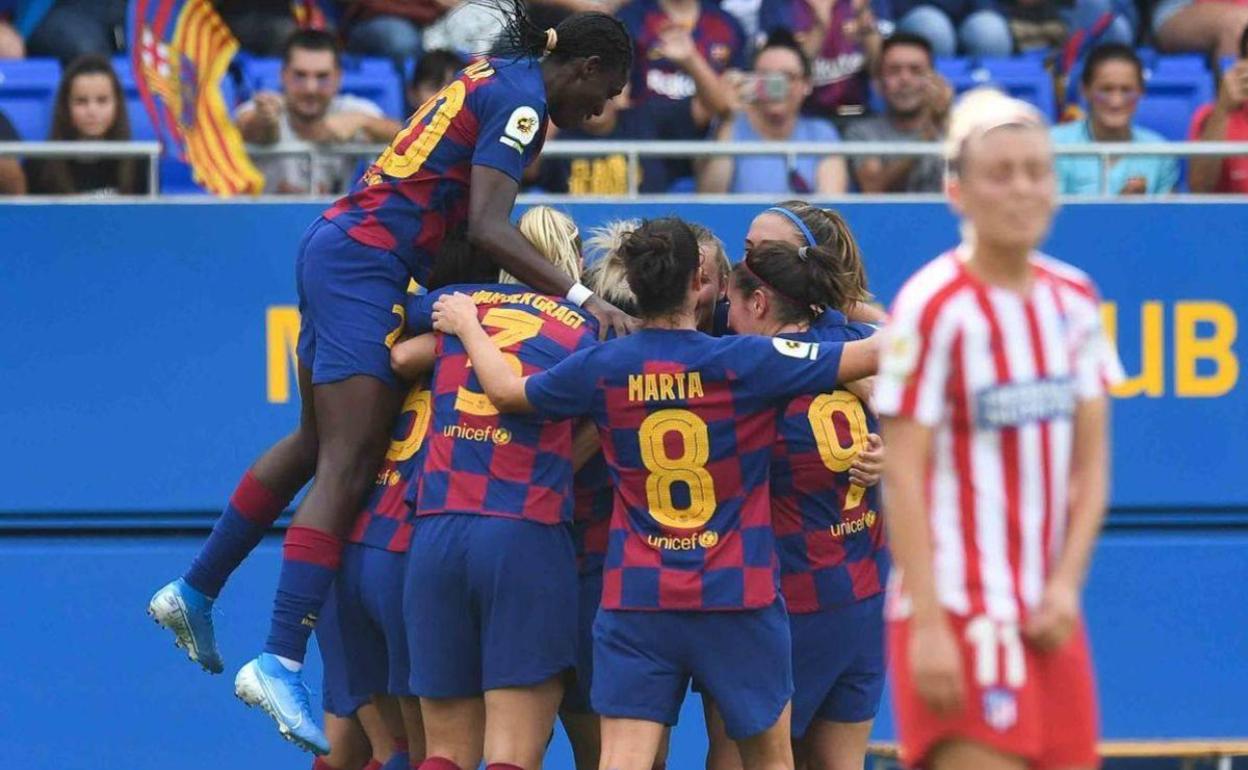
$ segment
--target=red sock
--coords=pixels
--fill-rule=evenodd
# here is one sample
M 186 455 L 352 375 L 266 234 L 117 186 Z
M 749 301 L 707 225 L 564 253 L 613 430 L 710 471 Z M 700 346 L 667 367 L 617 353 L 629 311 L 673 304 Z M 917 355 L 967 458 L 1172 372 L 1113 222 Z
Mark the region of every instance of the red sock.
M 376 758 L 372 758 L 361 770 L 378 770 L 382 767 L 382 763 Z
M 285 498 L 275 494 L 256 479 L 251 470 L 248 470 L 238 484 L 230 500 L 230 505 L 236 509 L 240 515 L 256 524 L 266 527 L 270 527 L 290 502 L 290 498 Z
M 463 770 L 457 765 L 448 759 L 441 757 L 428 757 L 422 761 L 417 770 Z
M 339 770 L 323 758 L 318 756 L 314 760 L 312 767 L 312 770 Z

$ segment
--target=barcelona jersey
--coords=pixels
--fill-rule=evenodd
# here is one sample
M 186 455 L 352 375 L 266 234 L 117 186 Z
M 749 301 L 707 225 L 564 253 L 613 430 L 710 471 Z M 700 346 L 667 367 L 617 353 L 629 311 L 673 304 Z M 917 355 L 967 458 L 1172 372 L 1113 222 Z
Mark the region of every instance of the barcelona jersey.
M 552 420 L 537 414 L 500 414 L 483 392 L 461 342 L 454 336 L 438 335 L 437 361 L 431 377 L 432 423 L 416 498 L 416 516 L 452 513 L 479 514 L 520 519 L 551 525 L 571 523 L 573 510 L 572 421 L 565 419 Z M 493 284 L 452 286 L 410 300 L 408 325 L 417 333 L 432 329 L 432 305 L 444 292 L 459 291 L 469 294 L 477 305 L 479 319 L 512 366 L 523 375 L 536 374 L 597 343 L 597 321 L 567 300 L 542 295 L 518 285 Z
M 529 378 L 526 387 L 527 400 L 541 413 L 554 419 L 589 414 L 597 424 L 615 495 L 604 569 L 603 607 L 609 609 L 667 610 L 738 610 L 765 607 L 777 596 L 775 543 L 771 524 L 769 475 L 779 407 L 798 394 L 833 389 L 837 380 L 842 345 L 742 336 L 718 339 L 690 330 L 647 329 L 574 355 L 549 371 Z
M 608 538 L 610 521 L 614 504 L 614 493 L 605 459 L 602 453 L 598 452 L 574 475 L 574 500 L 573 535 L 578 561 L 578 571 L 580 575 L 601 574 Z
M 387 148 L 349 192 L 323 214 L 358 242 L 395 253 L 418 282 L 424 282 L 445 234 L 467 220 L 471 167 L 477 165 L 495 168 L 519 182 L 524 168 L 539 154 L 545 135 L 547 120 L 545 88 L 538 61 L 528 58 L 517 60 L 479 60 L 463 70 L 455 80 L 417 110 Z
M 422 383 L 413 386 L 406 396 L 392 435 L 390 445 L 376 477 L 374 488 L 348 536 L 348 541 L 400 553 L 407 551 L 411 539 L 413 512 L 408 500 L 421 466 L 420 450 L 427 436 L 431 420 L 431 394 L 427 387 Z
M 793 399 L 781 413 L 771 470 L 772 513 L 781 571 L 781 589 L 790 612 L 805 613 L 846 605 L 880 593 L 886 581 L 888 565 L 878 487 L 865 488 L 852 482 L 848 471 L 865 444 L 868 433 L 878 432 L 878 420 L 853 394 L 845 390 L 831 390 L 818 394 L 804 394 Z M 869 337 L 874 329 L 868 325 L 847 322 L 843 313 L 828 310 L 813 329 L 783 338 L 809 342 L 842 342 Z

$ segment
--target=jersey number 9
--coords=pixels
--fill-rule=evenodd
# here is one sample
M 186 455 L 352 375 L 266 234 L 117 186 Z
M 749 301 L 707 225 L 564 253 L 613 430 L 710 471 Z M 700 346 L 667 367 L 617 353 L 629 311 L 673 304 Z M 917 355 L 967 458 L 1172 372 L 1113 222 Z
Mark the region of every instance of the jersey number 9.
M 869 431 L 865 411 L 859 399 L 849 391 L 838 390 L 828 394 L 821 394 L 814 398 L 809 407 L 807 414 L 821 460 L 830 472 L 841 473 L 848 471 L 863 448 Z M 866 489 L 857 483 L 850 485 L 844 505 L 844 510 L 849 511 L 860 505 Z M 848 445 L 843 444 L 835 424 L 837 414 L 846 422 L 850 439 Z

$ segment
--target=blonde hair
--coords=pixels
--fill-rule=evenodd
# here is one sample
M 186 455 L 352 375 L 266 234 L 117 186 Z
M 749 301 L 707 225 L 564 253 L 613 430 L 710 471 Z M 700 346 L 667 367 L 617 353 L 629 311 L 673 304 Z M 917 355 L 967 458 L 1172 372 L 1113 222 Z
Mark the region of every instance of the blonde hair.
M 991 87 L 981 87 L 972 90 L 960 97 L 951 112 L 945 148 L 946 172 L 947 178 L 955 178 L 959 175 L 968 143 L 996 129 L 1009 126 L 1044 128 L 1045 122 L 1040 112 L 1031 104 L 1009 96 Z
M 538 205 L 529 209 L 520 218 L 518 228 L 521 233 L 547 260 L 578 282 L 581 277 L 581 255 L 578 242 L 579 231 L 571 217 L 565 213 L 551 207 Z M 505 271 L 499 271 L 499 283 L 518 284 L 522 282 Z
M 616 220 L 593 229 L 585 243 L 585 251 L 589 266 L 585 272 L 585 284 L 606 301 L 625 311 L 636 308 L 636 297 L 628 283 L 624 264 L 620 249 L 625 236 L 637 229 L 641 223 L 640 220 Z

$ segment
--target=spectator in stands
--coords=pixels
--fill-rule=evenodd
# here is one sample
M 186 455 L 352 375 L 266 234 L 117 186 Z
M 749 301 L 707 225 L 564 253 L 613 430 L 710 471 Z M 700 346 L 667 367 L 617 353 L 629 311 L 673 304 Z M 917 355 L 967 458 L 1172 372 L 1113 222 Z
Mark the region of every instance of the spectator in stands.
M 893 8 L 897 31 L 919 35 L 927 39 L 936 55 L 942 57 L 954 56 L 959 50 L 968 55 L 985 56 L 1009 56 L 1013 50 L 1013 42 L 1008 22 L 991 0 L 894 0 Z
M 457 4 L 457 0 L 350 0 L 346 5 L 342 19 L 348 50 L 353 53 L 386 57 L 398 60 L 421 55 L 422 29 L 440 18 Z
M 1237 61 L 1222 74 L 1217 100 L 1198 109 L 1192 121 L 1189 137 L 1195 141 L 1248 141 L 1248 27 L 1240 35 Z M 1248 156 L 1239 155 L 1228 157 L 1193 157 L 1189 159 L 1190 173 L 1189 186 L 1193 193 L 1225 193 L 1248 194 Z
M 111 56 L 124 48 L 124 29 L 127 0 L 60 0 L 24 3 L 18 0 L 18 12 L 19 26 L 27 32 L 25 47 L 28 56 L 55 57 L 66 63 L 85 55 Z
M 671 26 L 689 30 L 700 55 L 719 76 L 729 69 L 742 70 L 746 67 L 748 42 L 740 25 L 734 17 L 719 8 L 715 0 L 634 0 L 619 11 L 618 17 L 627 27 L 634 43 L 635 49 L 631 89 L 634 102 L 642 103 L 652 98 L 676 100 L 692 97 L 696 89 L 693 78 L 675 62 L 663 56 L 660 38 Z
M 0 59 L 20 59 L 25 57 L 25 45 L 23 37 L 14 24 L 14 17 L 8 14 L 5 0 L 0 0 Z M 11 4 L 16 0 L 6 0 Z
M 102 56 L 88 55 L 75 60 L 65 69 L 55 97 L 52 126 L 49 141 L 127 141 L 131 139 L 130 124 L 120 83 L 108 59 Z M 56 194 L 133 195 L 147 192 L 147 161 L 136 159 L 96 159 L 87 157 L 71 159 L 42 159 L 29 161 L 26 168 L 31 194 Z
M 407 98 L 412 109 L 417 108 L 443 88 L 453 81 L 458 71 L 468 64 L 466 60 L 454 51 L 441 49 L 428 51 L 422 55 L 415 68 L 407 90 Z
M 713 119 L 729 117 L 733 106 L 719 78 L 699 51 L 689 31 L 680 27 L 671 27 L 658 37 L 656 54 L 675 64 L 695 82 L 695 96 L 677 100 L 653 99 L 630 106 L 630 86 L 608 103 L 600 115 L 586 122 L 583 128 L 558 132 L 558 138 L 566 140 L 627 140 L 688 139 L 703 135 Z M 578 158 L 547 158 L 541 160 L 534 184 L 545 191 L 581 195 L 624 195 L 628 193 L 628 162 L 624 154 Z M 642 193 L 659 193 L 667 191 L 682 165 L 674 165 L 661 158 L 641 158 L 639 188 Z M 552 125 L 548 130 L 548 139 L 556 129 Z
M 398 122 L 385 116 L 376 104 L 365 99 L 340 93 L 342 74 L 339 48 L 332 34 L 316 30 L 298 30 L 286 42 L 281 73 L 283 94 L 262 91 L 236 109 L 236 120 L 245 142 L 262 145 L 299 140 L 317 143 L 332 143 L 354 141 L 388 142 L 401 127 Z M 357 161 L 347 156 L 322 155 L 309 170 L 307 156 L 260 156 L 255 163 L 266 177 L 265 192 L 329 194 L 342 192 L 350 182 Z
M 1168 52 L 1193 52 L 1211 54 L 1217 58 L 1237 55 L 1240 35 L 1248 26 L 1248 4 L 1242 0 L 1159 0 L 1154 7 L 1152 23 L 1154 34 L 1160 48 Z
M 779 30 L 772 33 L 755 58 L 753 71 L 743 78 L 737 93 L 744 106 L 731 118 L 722 123 L 717 134 L 718 141 L 837 142 L 839 136 L 834 126 L 825 119 L 801 115 L 801 106 L 812 90 L 810 64 L 791 33 Z M 724 156 L 713 158 L 704 164 L 699 179 L 699 190 L 706 192 L 789 194 L 840 194 L 847 190 L 847 174 L 844 159 L 836 156 L 800 155 L 791 169 L 784 156 Z
M 884 114 L 854 121 L 845 130 L 845 140 L 859 142 L 936 141 L 944 138 L 953 89 L 934 69 L 931 45 L 925 38 L 906 33 L 897 33 L 884 41 L 877 70 L 876 87 L 885 103 Z M 857 186 L 864 193 L 939 192 L 943 189 L 944 165 L 939 153 L 931 156 L 890 158 L 882 157 L 859 157 L 850 161 Z
M 292 0 L 213 0 L 221 16 L 239 41 L 241 49 L 259 56 L 281 56 L 284 42 L 299 28 L 292 12 Z
M 27 191 L 26 176 L 17 158 L 0 156 L 0 195 L 24 195 Z M 21 140 L 19 136 L 5 114 L 0 110 L 0 142 L 12 142 Z
M 1116 43 L 1098 45 L 1089 55 L 1081 75 L 1081 90 L 1089 113 L 1084 120 L 1055 126 L 1050 130 L 1054 144 L 1102 142 L 1160 143 L 1166 141 L 1160 134 L 1133 123 L 1139 101 L 1144 92 L 1143 65 L 1132 47 Z M 1144 156 L 1126 156 L 1108 159 L 1107 186 L 1103 194 L 1116 195 L 1171 193 L 1178 184 L 1180 166 L 1174 157 Z M 1055 166 L 1059 193 L 1066 195 L 1102 195 L 1101 160 L 1097 157 L 1063 156 L 1056 159 Z
M 804 106 L 807 114 L 831 118 L 841 115 L 862 114 L 866 103 L 869 77 L 880 49 L 881 36 L 875 15 L 868 0 L 764 0 L 760 12 L 760 28 L 766 32 L 784 28 L 793 32 L 806 56 L 812 63 L 812 94 Z

